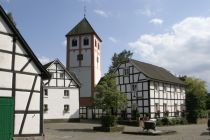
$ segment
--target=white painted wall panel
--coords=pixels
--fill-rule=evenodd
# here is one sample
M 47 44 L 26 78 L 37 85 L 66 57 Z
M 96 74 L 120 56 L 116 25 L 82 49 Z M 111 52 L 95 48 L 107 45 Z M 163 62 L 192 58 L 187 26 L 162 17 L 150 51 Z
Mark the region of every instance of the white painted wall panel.
M 25 68 L 24 72 L 35 73 L 36 74 L 40 74 L 40 72 L 35 65 L 34 62 L 30 62 L 26 68 Z
M 5 80 L 0 80 L 0 87 L 7 88 L 12 88 L 12 78 L 13 74 L 9 72 L 6 72 L 0 71 L 0 78 Z
M 25 110 L 26 108 L 27 103 L 29 98 L 30 92 L 22 92 L 16 91 L 15 104 L 15 110 Z
M 36 114 L 27 114 L 25 122 L 22 133 L 25 134 L 39 134 L 40 129 L 39 125 L 40 127 L 40 115 Z
M 16 88 L 19 89 L 26 89 L 31 90 L 34 80 L 34 77 L 36 76 L 27 75 L 23 74 L 19 74 L 19 72 L 16 76 Z M 23 83 L 24 80 L 24 85 Z
M 34 89 L 34 90 L 39 91 L 40 91 L 41 82 L 41 78 L 42 77 L 38 76 L 36 82 Z
M 15 70 L 20 71 L 28 61 L 28 58 L 22 56 L 16 55 L 15 58 L 15 62 L 16 66 L 15 64 Z
M 20 43 L 19 42 L 18 40 L 16 43 L 16 53 L 25 54 L 27 54 Z
M 13 41 L 12 37 L 0 34 L 0 49 L 3 50 L 12 51 L 13 45 Z
M 10 90 L 0 90 L 0 97 L 11 97 L 12 95 L 12 91 Z
M 0 68 L 7 69 L 11 70 L 9 69 L 11 69 L 12 58 L 12 54 L 11 54 L 0 52 Z
M 32 96 L 31 101 L 29 106 L 29 110 L 40 110 L 40 93 L 34 93 Z
M 23 114 L 15 114 L 15 118 L 13 119 L 15 119 L 14 124 L 14 134 L 19 134 L 19 132 L 23 118 Z

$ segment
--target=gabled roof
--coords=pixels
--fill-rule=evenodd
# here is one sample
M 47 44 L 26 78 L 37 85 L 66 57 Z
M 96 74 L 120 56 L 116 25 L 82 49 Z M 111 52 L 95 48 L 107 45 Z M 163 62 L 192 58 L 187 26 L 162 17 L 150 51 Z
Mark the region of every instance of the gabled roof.
M 40 70 L 42 78 L 45 79 L 51 78 L 50 77 L 50 75 L 40 62 L 31 49 L 20 33 L 14 24 L 10 19 L 6 13 L 1 5 L 0 6 L 0 15 L 4 20 L 7 25 L 13 33 L 12 36 L 17 38 L 20 43 L 21 44 L 23 48 L 26 52 L 31 58 L 39 70 Z
M 156 66 L 151 64 L 146 63 L 131 59 L 129 61 L 140 71 L 142 72 L 148 77 L 155 80 L 159 80 L 163 81 L 168 82 L 179 84 L 185 85 L 184 84 L 184 82 L 183 82 L 176 77 L 167 70 L 161 67 Z
M 51 65 L 55 63 L 59 63 L 60 65 L 65 71 L 74 81 L 75 83 L 76 81 L 76 83 L 80 88 L 81 84 L 80 82 L 74 73 L 70 71 L 68 71 L 65 67 L 60 61 L 59 59 L 56 59 L 52 61 L 44 65 L 44 66 L 46 69 L 50 67 Z
M 96 35 L 100 41 L 102 41 L 95 31 L 94 30 L 86 18 L 84 17 L 75 27 L 68 32 L 66 36 L 80 35 L 85 34 L 92 34 L 92 33 Z

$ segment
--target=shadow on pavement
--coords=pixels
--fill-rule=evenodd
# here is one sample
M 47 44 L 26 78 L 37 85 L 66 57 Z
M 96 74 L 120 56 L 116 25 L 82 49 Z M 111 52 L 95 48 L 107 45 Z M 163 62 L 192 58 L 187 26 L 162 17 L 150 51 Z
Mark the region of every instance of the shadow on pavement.
M 210 137 L 210 132 L 204 132 L 200 134 L 202 135 L 201 136 L 209 135 Z
M 68 132 L 66 131 L 77 132 L 83 132 L 94 133 L 96 132 L 91 129 L 55 129 L 55 130 L 59 131 Z

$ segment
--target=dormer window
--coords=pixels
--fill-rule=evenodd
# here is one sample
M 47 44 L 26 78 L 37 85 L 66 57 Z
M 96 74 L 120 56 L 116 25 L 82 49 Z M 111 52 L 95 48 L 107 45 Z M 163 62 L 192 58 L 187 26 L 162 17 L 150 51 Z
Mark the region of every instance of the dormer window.
M 129 68 L 125 68 L 124 71 L 124 76 L 129 76 Z
M 76 47 L 77 45 L 77 41 L 78 40 L 74 39 L 72 41 L 72 47 Z
M 85 46 L 89 45 L 89 40 L 86 36 L 86 38 L 84 38 L 83 43 L 84 47 Z

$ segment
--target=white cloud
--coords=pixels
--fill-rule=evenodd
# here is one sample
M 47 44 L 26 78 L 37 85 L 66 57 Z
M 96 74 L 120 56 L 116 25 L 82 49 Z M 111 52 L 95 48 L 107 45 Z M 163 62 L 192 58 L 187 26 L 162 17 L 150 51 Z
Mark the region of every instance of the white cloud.
M 170 31 L 162 34 L 146 34 L 142 35 L 135 41 L 129 43 L 129 47 L 133 49 L 135 53 L 139 54 L 140 58 L 137 59 L 144 61 L 164 67 L 174 73 L 182 75 L 186 74 L 191 76 L 195 76 L 204 80 L 207 81 L 208 85 L 210 84 L 210 78 L 208 78 L 210 74 L 210 17 L 189 17 L 176 24 L 171 27 Z M 210 90 L 210 85 L 209 88 Z
M 113 37 L 110 37 L 108 38 L 111 42 L 116 43 L 119 41 L 117 39 Z
M 105 11 L 97 9 L 95 9 L 94 12 L 95 13 L 100 16 L 104 17 L 108 17 L 108 13 L 105 12 Z
M 51 61 L 50 58 L 43 56 L 42 56 L 38 58 L 41 63 L 44 64 L 45 64 Z
M 156 25 L 161 25 L 163 22 L 163 20 L 158 18 L 154 18 L 150 20 L 149 23 Z
M 65 48 L 67 44 L 67 41 L 65 39 L 62 43 L 62 44 Z
M 138 16 L 139 14 L 149 17 L 151 17 L 156 15 L 157 11 L 150 9 L 152 8 L 147 7 L 143 9 L 139 9 L 135 10 L 135 12 Z

